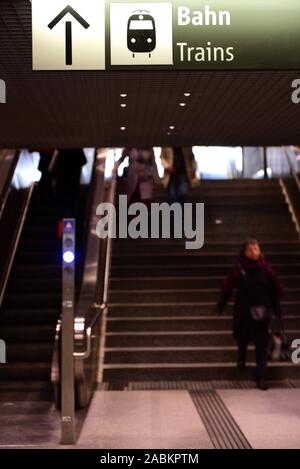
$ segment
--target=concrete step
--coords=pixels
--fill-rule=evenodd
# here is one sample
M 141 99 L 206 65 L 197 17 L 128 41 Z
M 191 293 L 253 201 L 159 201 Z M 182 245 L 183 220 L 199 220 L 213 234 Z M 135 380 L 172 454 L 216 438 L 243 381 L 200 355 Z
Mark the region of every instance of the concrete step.
M 266 197 L 265 201 L 266 205 L 272 204 L 272 200 L 281 201 L 282 203 L 283 197 L 280 188 L 272 189 L 259 189 L 255 188 L 251 189 L 243 188 L 235 190 L 229 189 L 231 188 L 225 189 L 203 188 L 203 190 L 195 191 L 190 191 L 188 199 L 207 199 L 216 198 L 220 199 L 222 197 L 226 198 L 230 198 L 234 204 L 238 204 L 241 196 L 243 200 L 247 199 L 250 205 L 258 198 L 263 199 L 261 198 Z M 167 198 L 165 194 L 157 194 L 156 198 L 162 200 Z
M 195 288 L 206 289 L 210 288 L 220 289 L 223 283 L 224 278 L 220 276 L 215 277 L 157 277 L 153 278 L 149 277 L 139 278 L 140 277 L 126 278 L 112 278 L 110 282 L 110 291 L 118 290 L 131 290 L 147 289 L 151 290 L 168 289 L 197 289 Z M 283 284 L 285 288 L 300 288 L 300 276 L 281 276 L 280 280 Z
M 191 316 L 164 316 L 152 318 L 150 317 L 126 317 L 122 316 L 120 317 L 109 318 L 107 324 L 107 332 L 141 332 L 146 331 L 153 332 L 157 331 L 161 332 L 182 331 L 191 331 L 209 332 L 220 331 L 231 331 L 232 327 L 232 316 L 203 316 L 199 317 Z M 297 316 L 289 316 L 285 317 L 284 321 L 286 329 L 291 330 L 300 330 L 300 314 Z
M 129 239 L 115 239 L 113 243 L 113 251 L 117 253 L 120 249 L 122 253 L 125 247 L 128 250 L 136 248 L 138 250 L 153 248 L 160 250 L 173 248 L 176 249 L 185 248 L 185 245 L 183 241 L 179 239 L 167 239 L 163 238 L 157 239 Z M 300 240 L 290 241 L 281 240 L 281 241 L 260 240 L 260 244 L 262 248 L 263 252 L 298 252 L 300 249 Z M 224 252 L 233 254 L 237 254 L 240 252 L 241 242 L 227 242 L 229 241 L 211 242 L 207 240 L 201 250 L 203 252 L 213 253 L 216 252 Z
M 178 254 L 186 251 L 185 246 L 185 240 L 178 239 L 176 240 L 171 240 L 167 243 L 152 242 L 149 238 L 149 242 L 140 243 L 138 242 L 134 243 L 134 240 L 127 242 L 117 241 L 114 245 L 114 255 L 118 256 L 124 254 L 124 248 L 126 248 L 126 254 L 143 255 L 148 253 L 146 252 L 155 252 L 156 255 L 165 254 Z M 233 256 L 238 257 L 241 247 L 241 243 L 230 245 L 223 245 L 218 243 L 212 244 L 205 243 L 199 252 L 203 255 L 206 255 L 220 253 Z M 284 253 L 288 253 L 292 256 L 292 253 L 300 254 L 300 243 L 291 243 L 282 245 L 278 244 L 266 246 L 262 245 L 262 250 L 267 257 L 270 253 L 277 254 L 281 252 Z
M 236 345 L 231 330 L 227 329 L 222 331 L 195 331 L 197 330 L 187 331 L 178 330 L 176 331 L 147 331 L 107 332 L 105 345 L 107 348 L 124 347 L 163 347 L 208 346 L 232 346 Z M 287 340 L 291 341 L 300 336 L 300 330 L 292 330 L 286 329 Z
M 279 179 L 275 178 L 273 179 L 264 180 L 262 179 L 201 179 L 196 187 L 191 188 L 190 193 L 193 194 L 197 194 L 205 190 L 216 190 L 214 191 L 228 190 L 231 192 L 236 193 L 236 191 L 245 190 L 245 191 L 254 190 L 269 190 L 276 191 L 280 190 Z M 121 194 L 126 193 L 126 180 L 118 180 L 118 190 L 117 192 Z M 155 185 L 155 195 L 161 196 L 166 194 L 166 190 L 159 185 Z
M 222 363 L 235 362 L 237 355 L 237 347 L 233 346 L 221 347 L 168 347 L 170 348 L 157 347 L 153 349 L 150 347 L 135 347 L 105 348 L 105 360 L 106 364 L 149 364 L 170 363 L 174 364 L 185 363 L 209 363 L 216 362 Z M 247 360 L 251 362 L 255 361 L 254 347 L 252 346 L 248 348 Z
M 150 303 L 126 303 L 128 304 L 121 303 L 109 304 L 109 318 L 120 317 L 145 317 L 178 316 L 193 316 L 197 317 L 204 316 L 215 316 L 214 306 L 215 308 L 215 301 L 211 302 L 194 302 L 182 303 L 174 302 L 154 304 Z M 290 302 L 282 301 L 281 306 L 283 315 L 293 315 L 298 316 L 300 313 L 300 301 L 294 302 Z M 233 312 L 233 304 L 231 301 L 226 308 L 226 315 L 232 316 Z
M 244 179 L 202 179 L 197 187 L 193 188 L 192 191 L 197 191 L 205 187 L 212 187 L 216 188 L 227 187 L 232 189 L 236 188 L 245 187 L 249 187 L 260 188 L 258 187 L 266 188 L 270 187 L 275 188 L 279 186 L 279 178 L 263 179 L 256 179 L 246 178 Z
M 173 301 L 180 303 L 197 302 L 217 302 L 220 293 L 220 289 L 185 289 L 187 290 L 179 289 L 170 289 L 164 290 L 160 289 L 152 290 L 148 289 L 146 290 L 114 290 L 109 293 L 109 302 L 112 303 L 148 302 L 153 304 L 158 303 L 169 302 L 171 297 Z M 300 301 L 300 288 L 293 289 L 285 289 L 285 301 Z
M 249 364 L 242 376 L 238 371 L 235 362 L 229 363 L 207 363 L 163 364 L 141 364 L 105 365 L 103 380 L 108 382 L 113 381 L 159 381 L 163 380 L 170 381 L 174 380 L 178 381 L 183 380 L 196 381 L 208 380 L 206 381 L 229 380 L 249 380 L 253 379 L 254 373 L 254 363 Z M 270 363 L 268 370 L 268 379 L 272 380 L 291 379 L 299 379 L 300 375 L 300 366 L 283 363 Z
M 191 265 L 187 262 L 181 264 L 177 263 L 172 265 L 161 264 L 153 265 L 126 265 L 125 262 L 121 265 L 113 264 L 111 270 L 111 274 L 112 278 L 121 277 L 129 278 L 136 277 L 143 277 L 170 276 L 175 277 L 179 275 L 182 276 L 188 275 L 189 276 L 205 276 L 210 277 L 221 276 L 225 279 L 232 271 L 233 267 L 233 263 L 214 264 L 200 263 L 197 265 Z M 300 264 L 273 263 L 272 266 L 278 275 L 300 275 Z
M 199 265 L 204 264 L 208 265 L 229 264 L 234 265 L 238 260 L 238 256 L 236 255 L 220 253 L 206 253 L 199 250 L 194 251 L 188 250 L 184 252 L 165 254 L 166 253 L 157 255 L 153 249 L 153 252 L 147 251 L 149 252 L 137 255 L 123 251 L 123 254 L 113 254 L 112 261 L 113 266 L 118 265 L 135 266 L 140 265 L 144 266 L 153 265 L 163 265 L 167 266 L 178 265 L 183 265 L 187 264 L 192 265 Z M 271 265 L 280 264 L 300 264 L 300 253 L 289 252 L 287 253 L 269 253 L 266 259 Z
M 242 219 L 246 216 L 253 219 L 255 216 L 262 220 L 265 214 L 265 218 L 276 219 L 276 215 L 277 213 L 286 218 L 288 218 L 289 213 L 287 209 L 287 205 L 283 196 L 277 196 L 271 200 L 268 200 L 268 196 L 262 194 L 260 197 L 248 198 L 248 203 L 240 203 L 244 201 L 243 197 L 234 201 L 231 197 L 221 197 L 217 198 L 208 197 L 204 197 L 198 200 L 188 200 L 193 205 L 199 203 L 203 203 L 205 213 L 209 215 L 222 215 L 232 219 L 235 213 L 236 216 L 236 220 Z M 267 197 L 266 202 L 262 204 L 262 200 Z M 261 203 L 258 203 L 259 198 Z
M 251 217 L 247 216 L 233 219 L 232 218 L 220 215 L 211 215 L 205 212 L 204 213 L 204 225 L 206 237 L 206 240 L 211 241 L 210 235 L 219 234 L 220 236 L 231 232 L 236 235 L 245 237 L 255 235 L 260 239 L 271 239 L 275 240 L 290 239 L 285 237 L 288 236 L 295 231 L 294 225 L 289 217 L 278 217 L 275 215 L 269 218 L 263 217 L 260 218 L 255 216 Z M 198 225 L 202 220 L 200 218 L 196 219 L 194 212 L 191 217 L 188 213 L 188 228 L 192 223 L 195 227 L 197 221 Z M 170 222 L 170 216 L 165 220 L 165 224 L 167 224 L 168 230 L 172 233 Z M 147 231 L 149 239 L 151 236 L 151 218 L 149 222 L 149 227 Z M 117 219 L 116 229 L 117 235 L 119 231 L 119 222 Z M 231 239 L 223 236 L 218 241 L 220 242 L 225 239 L 229 240 Z M 162 230 L 160 227 L 159 236 L 163 238 Z M 277 238 L 273 238 L 275 234 Z M 162 225 L 161 220 L 159 225 Z M 155 216 L 155 222 L 157 217 Z M 243 237 L 240 241 L 243 241 Z

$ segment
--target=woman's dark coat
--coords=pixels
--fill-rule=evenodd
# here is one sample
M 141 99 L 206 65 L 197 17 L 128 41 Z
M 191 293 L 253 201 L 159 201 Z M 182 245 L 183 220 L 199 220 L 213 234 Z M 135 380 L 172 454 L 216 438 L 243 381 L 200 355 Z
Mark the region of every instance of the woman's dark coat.
M 241 342 L 246 342 L 250 340 L 251 331 L 253 330 L 253 320 L 250 312 L 251 306 L 265 306 L 271 310 L 275 315 L 280 316 L 280 300 L 283 294 L 284 289 L 277 276 L 271 267 L 265 260 L 261 259 L 254 261 L 242 255 L 229 277 L 224 281 L 220 297 L 217 306 L 218 313 L 221 314 L 225 308 L 235 290 L 233 326 L 234 337 Z

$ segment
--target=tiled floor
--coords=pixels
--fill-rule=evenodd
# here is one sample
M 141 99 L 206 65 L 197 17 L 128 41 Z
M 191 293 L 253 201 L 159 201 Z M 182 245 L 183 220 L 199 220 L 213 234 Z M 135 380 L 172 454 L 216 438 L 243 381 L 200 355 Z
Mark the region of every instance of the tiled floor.
M 77 446 L 87 448 L 116 448 L 120 449 L 127 448 L 167 449 L 178 448 L 185 449 L 212 448 L 212 444 L 188 392 L 184 391 L 134 391 L 130 392 L 116 391 L 97 392 L 91 405 Z
M 76 448 L 111 449 L 151 448 L 164 449 L 209 449 L 217 446 L 212 436 L 213 426 L 219 425 L 218 434 L 222 434 L 222 425 L 229 425 L 242 435 L 252 448 L 300 448 L 300 389 L 271 388 L 267 393 L 253 389 L 226 389 L 197 391 L 177 390 L 102 391 L 96 391 L 86 417 Z M 33 413 L 30 409 L 30 403 L 20 403 L 13 405 L 1 402 L 0 417 L 0 447 L 60 448 L 60 432 L 59 415 L 49 408 L 42 404 L 35 405 Z M 203 420 L 195 405 L 195 393 L 204 410 Z M 215 413 L 220 412 L 219 424 Z M 210 421 L 210 414 L 215 422 Z M 227 441 L 230 448 L 229 435 Z
M 260 392 L 253 389 L 240 391 L 234 390 L 224 390 L 218 391 L 218 393 L 253 448 L 258 449 L 300 449 L 300 389 L 271 389 L 267 392 Z

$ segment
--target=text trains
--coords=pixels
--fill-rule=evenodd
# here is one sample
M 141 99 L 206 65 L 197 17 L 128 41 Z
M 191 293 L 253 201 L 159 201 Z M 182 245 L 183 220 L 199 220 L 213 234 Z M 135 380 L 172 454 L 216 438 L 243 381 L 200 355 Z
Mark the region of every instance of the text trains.
M 180 56 L 180 62 L 189 62 L 193 61 L 200 62 L 230 62 L 234 60 L 233 47 L 228 47 L 225 49 L 222 47 L 218 47 L 212 46 L 211 42 L 208 41 L 204 47 L 191 47 L 186 43 L 176 43 L 179 48 Z

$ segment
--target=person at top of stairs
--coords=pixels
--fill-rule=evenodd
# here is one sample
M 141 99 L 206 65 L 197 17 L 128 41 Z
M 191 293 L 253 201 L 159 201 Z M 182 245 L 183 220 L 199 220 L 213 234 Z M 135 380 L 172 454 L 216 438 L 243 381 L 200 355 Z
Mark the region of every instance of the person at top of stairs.
M 239 260 L 232 273 L 223 284 L 221 294 L 216 308 L 218 313 L 222 314 L 234 290 L 236 290 L 234 313 L 233 330 L 234 337 L 238 344 L 238 367 L 241 369 L 245 367 L 248 342 L 254 342 L 255 346 L 256 370 L 256 375 L 257 387 L 262 390 L 267 390 L 268 387 L 265 381 L 266 377 L 267 362 L 269 339 L 269 329 L 271 320 L 273 314 L 280 315 L 280 300 L 283 294 L 283 287 L 277 276 L 269 264 L 265 261 L 258 242 L 254 239 L 250 239 L 245 242 L 242 248 Z
M 153 192 L 154 184 L 160 185 L 161 183 L 158 172 L 153 148 L 147 147 L 143 147 L 141 148 L 125 148 L 120 159 L 116 163 L 113 170 L 114 174 L 117 174 L 118 169 L 124 160 L 128 157 L 129 159 L 129 164 L 127 174 L 127 194 L 129 203 L 142 202 L 149 206 L 153 197 Z
M 78 217 L 79 213 L 80 193 L 80 180 L 82 171 L 82 167 L 86 165 L 87 160 L 82 148 L 74 149 L 60 149 L 53 168 L 53 174 L 56 184 L 56 197 L 61 217 Z
M 168 194 L 169 203 L 178 202 L 182 204 L 186 203 L 189 191 L 189 187 L 194 187 L 197 185 L 198 181 L 196 176 L 197 164 L 191 147 L 167 147 L 162 148 L 161 157 L 162 164 L 164 168 L 164 172 L 163 183 L 167 190 Z

